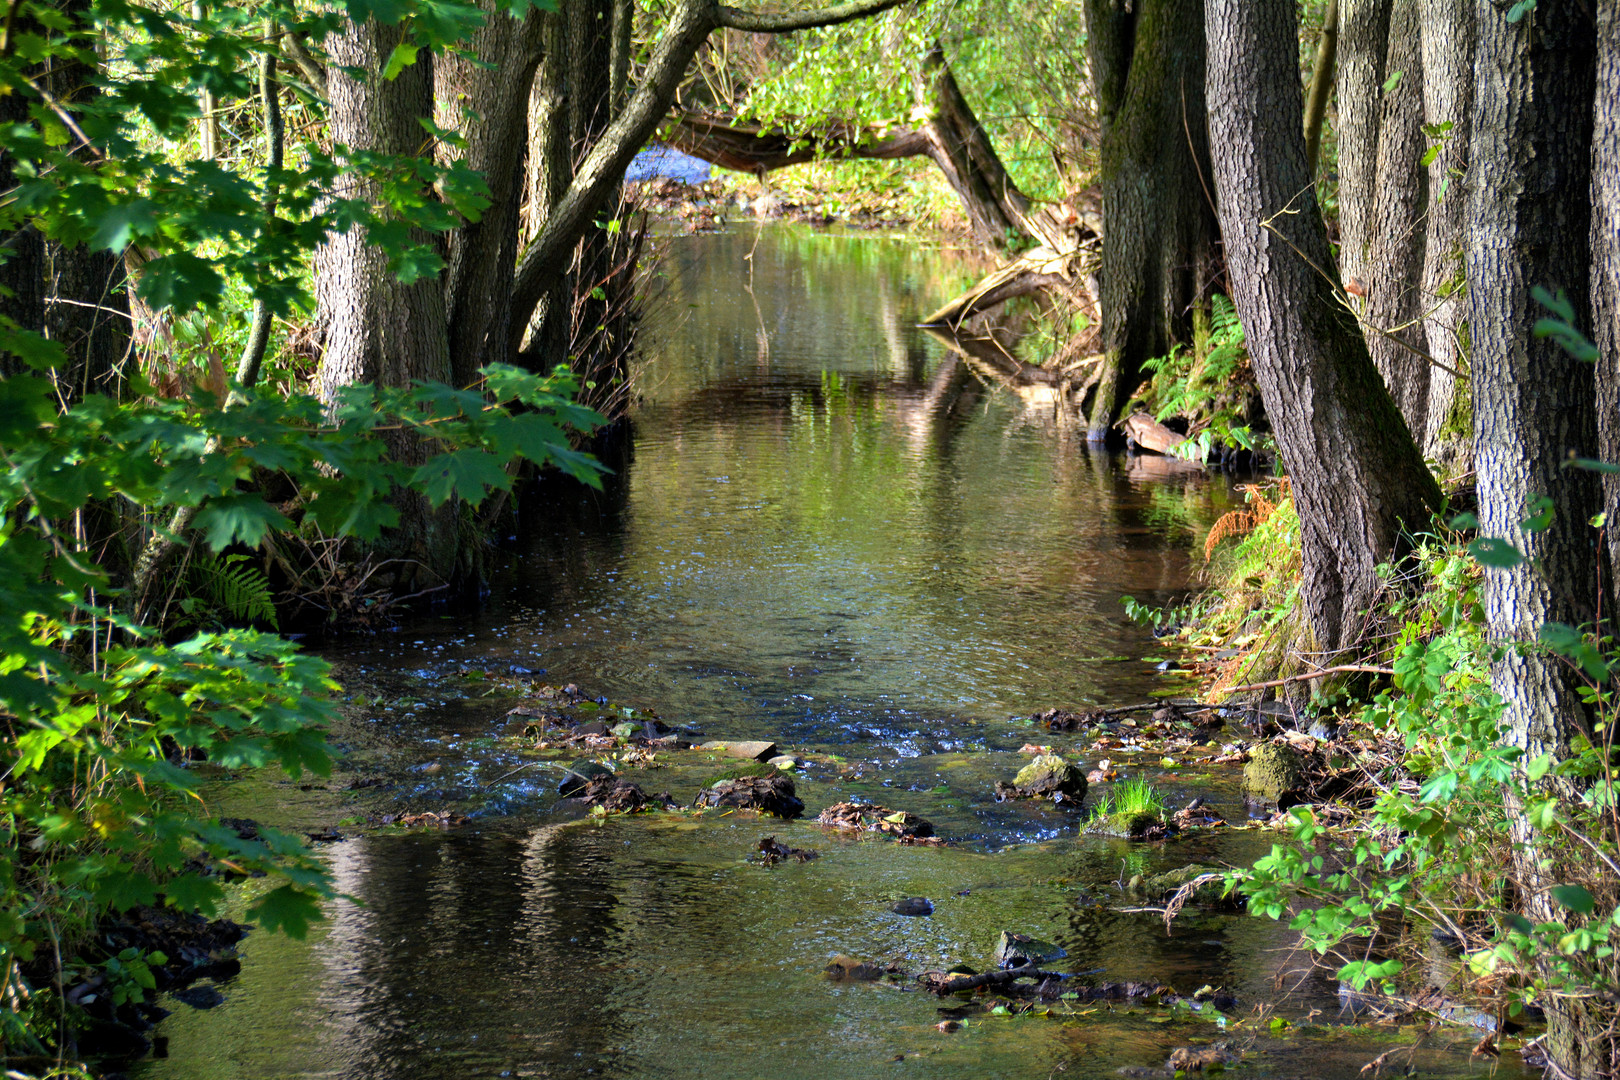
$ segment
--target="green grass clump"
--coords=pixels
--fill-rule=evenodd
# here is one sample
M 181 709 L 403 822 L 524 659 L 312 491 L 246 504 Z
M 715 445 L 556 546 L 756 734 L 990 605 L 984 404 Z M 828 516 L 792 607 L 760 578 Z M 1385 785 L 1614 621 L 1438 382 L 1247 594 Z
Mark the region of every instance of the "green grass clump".
M 1165 806 L 1155 789 L 1145 779 L 1137 778 L 1122 781 L 1113 785 L 1112 790 L 1102 798 L 1098 808 L 1099 817 L 1120 816 L 1132 818 L 1145 814 L 1161 818 L 1167 813 Z

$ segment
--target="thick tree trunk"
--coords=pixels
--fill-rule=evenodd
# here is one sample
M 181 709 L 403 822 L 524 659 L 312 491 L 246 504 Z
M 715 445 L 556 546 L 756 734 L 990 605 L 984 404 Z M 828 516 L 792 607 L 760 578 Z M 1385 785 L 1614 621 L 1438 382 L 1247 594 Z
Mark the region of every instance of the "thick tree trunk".
M 69 246 L 48 240 L 42 249 L 45 265 L 45 333 L 63 346 L 69 363 L 53 373 L 61 399 L 71 403 L 95 392 L 118 398 L 124 381 L 123 365 L 129 354 L 131 324 L 123 253 L 93 249 L 82 243 Z M 83 109 L 100 93 L 96 85 L 97 71 L 85 60 L 65 61 L 58 59 L 42 78 L 51 94 L 71 110 Z M 65 15 L 90 22 L 90 6 L 87 0 L 72 0 L 64 8 Z
M 1469 156 L 1476 21 L 1473 0 L 1420 0 L 1420 18 L 1425 122 L 1435 131 L 1449 124 L 1428 170 L 1429 209 L 1426 224 L 1421 296 L 1425 305 L 1424 342 L 1434 365 L 1430 367 L 1426 427 L 1419 435 L 1426 455 L 1447 460 L 1458 472 L 1466 471 L 1471 457 L 1471 438 L 1459 435 L 1454 415 L 1458 399 L 1458 372 L 1466 372 L 1467 360 L 1461 341 L 1466 310 L 1463 250 L 1466 226 L 1467 195 L 1462 178 Z
M 1533 759 L 1545 753 L 1568 757 L 1575 737 L 1592 733 L 1576 670 L 1535 643 L 1546 621 L 1579 624 L 1597 615 L 1600 583 L 1596 532 L 1587 523 L 1602 499 L 1594 474 L 1563 467 L 1567 455 L 1592 456 L 1597 442 L 1594 370 L 1531 331 L 1543 312 L 1529 294 L 1534 286 L 1564 289 L 1574 307 L 1577 325 L 1587 325 L 1592 220 L 1590 163 L 1596 66 L 1593 19 L 1576 4 L 1542 4 L 1531 18 L 1510 24 L 1492 0 L 1480 0 L 1469 192 L 1468 276 L 1479 513 L 1483 532 L 1510 540 L 1529 557 L 1517 567 L 1487 571 L 1483 600 L 1489 633 L 1506 647 L 1492 669 L 1492 685 L 1502 700 L 1504 737 Z M 1564 1075 L 1585 1078 L 1610 1077 L 1617 1064 L 1615 1042 L 1590 1005 L 1550 993 L 1542 997 L 1548 1016 L 1547 1050 Z M 1547 894 L 1566 856 L 1517 813 L 1512 823 L 1513 869 L 1524 914 L 1536 923 L 1566 915 Z M 1544 529 L 1526 530 L 1520 523 L 1544 508 L 1548 520 Z
M 1102 125 L 1101 174 L 1104 232 L 1100 275 L 1104 366 L 1088 418 L 1087 437 L 1094 442 L 1106 439 L 1140 376 L 1141 362 L 1167 353 L 1174 342 L 1189 340 L 1191 311 L 1216 273 L 1215 243 L 1218 233 L 1208 184 L 1209 144 L 1204 103 L 1205 53 L 1201 5 L 1194 0 L 1138 0 L 1133 9 L 1110 0 L 1091 0 L 1089 10 L 1092 64 Z
M 1596 373 L 1598 426 L 1602 460 L 1620 463 L 1620 5 L 1608 4 L 1599 9 L 1599 53 L 1592 152 L 1591 296 L 1593 337 L 1599 349 Z M 1620 475 L 1607 475 L 1604 479 L 1610 578 L 1620 566 Z
M 1369 351 L 1409 429 L 1420 441 L 1428 430 L 1429 365 L 1425 355 L 1422 282 L 1427 232 L 1424 220 L 1429 208 L 1428 176 L 1420 161 L 1427 145 L 1424 133 L 1424 86 L 1418 0 L 1392 0 L 1385 70 L 1402 74 L 1396 85 L 1383 95 L 1376 132 L 1375 173 L 1364 280 Z
M 1297 66 L 1297 16 L 1293 0 L 1209 0 L 1207 7 L 1210 137 L 1220 218 L 1234 300 L 1244 324 L 1260 388 L 1291 477 L 1300 519 L 1303 560 L 1302 598 L 1318 648 L 1330 652 L 1354 645 L 1379 586 L 1376 567 L 1396 553 L 1403 528 L 1421 527 L 1440 502 L 1440 494 L 1370 358 L 1354 316 L 1342 303 L 1324 225 L 1311 191 L 1301 126 L 1301 91 Z
M 1344 282 L 1365 282 L 1375 207 L 1379 122 L 1381 115 L 1382 86 L 1386 78 L 1386 59 L 1390 37 L 1391 0 L 1341 0 L 1338 75 L 1336 89 L 1336 130 L 1338 138 L 1340 273 Z
M 317 252 L 315 281 L 319 316 L 325 328 L 325 343 L 317 375 L 318 394 L 330 402 L 342 387 L 363 384 L 405 388 L 417 380 L 448 381 L 452 375 L 449 324 L 443 281 L 429 277 L 403 285 L 389 269 L 385 255 L 356 229 L 330 238 Z M 330 119 L 334 142 L 354 149 L 406 156 L 421 152 L 425 133 L 419 121 L 433 116 L 433 57 L 425 50 L 392 81 L 379 75 L 404 31 L 372 21 L 351 24 L 328 38 Z M 397 495 L 401 524 L 379 547 L 385 554 L 410 561 L 399 587 L 411 590 L 476 578 L 476 569 L 464 562 L 476 552 L 460 542 L 455 503 L 433 512 L 419 494 Z M 407 436 L 391 436 L 390 449 L 397 461 L 425 461 L 425 449 Z M 345 67 L 367 71 L 371 77 L 360 81 L 343 72 Z M 362 188 L 359 197 L 375 194 Z

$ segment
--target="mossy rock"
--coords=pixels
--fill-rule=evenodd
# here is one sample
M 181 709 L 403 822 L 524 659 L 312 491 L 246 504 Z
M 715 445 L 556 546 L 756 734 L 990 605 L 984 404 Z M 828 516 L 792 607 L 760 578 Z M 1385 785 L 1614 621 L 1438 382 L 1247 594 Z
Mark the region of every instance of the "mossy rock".
M 1135 875 L 1127 885 L 1130 890 L 1152 899 L 1166 899 L 1202 875 L 1209 874 L 1225 874 L 1220 867 L 1192 864 L 1180 868 L 1151 875 Z M 1199 885 L 1193 893 L 1191 899 L 1199 904 L 1214 904 L 1222 901 L 1225 887 L 1222 877 Z
M 766 763 L 755 763 L 751 762 L 734 766 L 711 775 L 704 783 L 705 787 L 713 787 L 719 783 L 746 778 L 777 776 L 780 771 L 777 767 Z
M 1079 768 L 1056 755 L 1039 755 L 1019 771 L 1013 783 L 1021 795 L 1032 797 L 1060 794 L 1067 799 L 1078 801 L 1084 798 L 1087 790 L 1087 780 Z
M 1253 796 L 1275 803 L 1284 793 L 1301 789 L 1307 785 L 1308 777 L 1304 753 L 1283 743 L 1264 743 L 1251 750 L 1249 759 L 1244 769 L 1244 791 Z
M 1055 944 L 1016 932 L 1004 931 L 1000 935 L 994 954 L 995 963 L 1001 968 L 1018 967 L 1033 963 L 1037 965 L 1066 957 L 1066 950 Z

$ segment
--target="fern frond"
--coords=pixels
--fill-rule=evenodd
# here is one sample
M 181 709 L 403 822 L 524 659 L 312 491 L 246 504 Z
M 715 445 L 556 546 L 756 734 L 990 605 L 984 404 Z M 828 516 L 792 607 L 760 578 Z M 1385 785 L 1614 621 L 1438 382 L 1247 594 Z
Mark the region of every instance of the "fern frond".
M 271 585 L 264 574 L 250 563 L 246 555 L 234 554 L 223 557 L 203 552 L 191 569 L 198 592 L 232 621 L 260 623 L 274 629 L 278 628 L 277 617 Z

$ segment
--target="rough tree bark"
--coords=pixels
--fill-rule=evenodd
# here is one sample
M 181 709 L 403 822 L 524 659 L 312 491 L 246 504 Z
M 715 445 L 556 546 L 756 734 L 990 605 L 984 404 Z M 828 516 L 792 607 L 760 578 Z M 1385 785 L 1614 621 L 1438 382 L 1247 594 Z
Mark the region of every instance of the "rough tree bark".
M 1087 421 L 1087 439 L 1104 441 L 1140 377 L 1141 362 L 1168 352 L 1174 342 L 1190 340 L 1191 314 L 1217 271 L 1217 228 L 1209 183 L 1209 142 L 1204 103 L 1205 47 L 1201 5 L 1195 0 L 1139 0 L 1132 6 L 1113 0 L 1089 0 L 1090 58 L 1101 124 L 1101 186 L 1105 228 L 1099 277 L 1104 365 Z
M 1371 238 L 1382 89 L 1390 28 L 1391 0 L 1341 0 L 1338 73 L 1336 83 L 1336 129 L 1338 140 L 1340 272 L 1345 282 L 1364 282 Z
M 1542 4 L 1532 18 L 1510 23 L 1492 0 L 1480 0 L 1469 190 L 1468 276 L 1479 516 L 1484 533 L 1508 539 L 1529 558 L 1514 568 L 1488 570 L 1483 589 L 1487 627 L 1493 639 L 1508 646 L 1492 668 L 1492 686 L 1502 699 L 1504 737 L 1533 759 L 1544 753 L 1566 758 L 1577 735 L 1592 733 L 1574 669 L 1534 644 L 1544 622 L 1583 623 L 1596 615 L 1600 584 L 1595 531 L 1587 523 L 1600 504 L 1600 483 L 1593 473 L 1563 467 L 1568 454 L 1592 455 L 1598 441 L 1593 367 L 1570 358 L 1553 340 L 1533 336 L 1532 327 L 1544 313 L 1530 296 L 1533 286 L 1565 289 L 1581 326 L 1589 324 L 1590 162 L 1596 70 L 1595 27 L 1585 4 Z M 1541 996 L 1548 1015 L 1548 1052 L 1563 1074 L 1583 1078 L 1611 1077 L 1617 1064 L 1613 1027 L 1605 1028 L 1600 1012 L 1613 1007 L 1551 994 Z M 1537 922 L 1565 915 L 1546 893 L 1567 853 L 1550 849 L 1519 813 L 1512 817 L 1513 867 L 1522 912 Z M 1547 527 L 1528 531 L 1520 523 L 1544 507 Z
M 129 352 L 131 324 L 123 253 L 93 249 L 83 243 L 69 245 L 47 240 L 44 244 L 44 332 L 63 346 L 69 363 L 52 373 L 61 399 L 69 404 L 95 392 L 116 398 L 121 394 L 123 379 L 122 366 Z M 57 61 L 41 76 L 48 91 L 71 110 L 85 108 L 99 93 L 96 82 L 99 74 L 88 60 Z M 70 18 L 90 23 L 89 0 L 70 0 L 61 10 Z
M 486 178 L 491 204 L 478 222 L 470 222 L 449 234 L 443 282 L 453 382 L 464 387 L 475 381 L 477 369 L 489 363 L 506 361 L 511 313 L 511 288 L 517 256 L 524 158 L 523 134 L 530 87 L 541 56 L 542 17 L 534 12 L 516 24 L 489 0 L 479 0 L 487 21 L 459 51 L 435 56 L 432 65 L 436 121 L 442 129 L 459 131 L 467 141 L 464 150 L 441 143 L 440 158 L 460 157 Z M 470 108 L 476 113 L 476 121 L 463 111 Z
M 1467 197 L 1461 177 L 1469 160 L 1474 52 L 1477 26 L 1473 0 L 1421 0 L 1420 16 L 1425 122 L 1435 129 L 1450 125 L 1428 170 L 1429 206 L 1425 232 L 1421 295 L 1425 306 L 1424 340 L 1433 364 L 1430 368 L 1426 428 L 1419 435 L 1426 456 L 1445 457 L 1461 471 L 1471 459 L 1468 439 L 1448 438 L 1459 389 L 1457 372 L 1466 372 L 1467 359 L 1461 341 L 1466 312 L 1463 248 L 1466 224 Z
M 1389 13 L 1388 47 L 1384 67 L 1391 79 L 1397 71 L 1401 78 L 1382 96 L 1377 123 L 1373 186 L 1368 193 L 1351 193 L 1341 186 L 1341 201 L 1354 194 L 1353 202 L 1372 204 L 1363 274 L 1369 352 L 1413 435 L 1421 441 L 1427 431 L 1429 372 L 1422 319 L 1425 218 L 1429 208 L 1428 174 L 1420 162 L 1427 145 L 1424 133 L 1424 78 L 1419 21 L 1419 0 L 1393 0 Z
M 1369 356 L 1354 315 L 1343 305 L 1323 222 L 1312 194 L 1301 126 L 1301 90 L 1297 67 L 1297 16 L 1293 0 L 1209 0 L 1206 7 L 1210 136 L 1216 191 L 1234 301 L 1244 324 L 1261 392 L 1291 478 L 1301 524 L 1303 559 L 1302 598 L 1318 648 L 1331 652 L 1354 644 L 1379 585 L 1375 567 L 1397 552 L 1403 528 L 1421 526 L 1440 503 L 1440 494 Z
M 449 380 L 452 375 L 449 323 L 442 281 L 428 277 L 403 285 L 390 270 L 383 252 L 358 229 L 332 236 L 315 254 L 318 315 L 325 328 L 325 341 L 317 376 L 317 392 L 329 402 L 342 387 L 360 384 L 405 388 L 417 380 Z M 370 20 L 349 24 L 328 39 L 330 120 L 334 142 L 351 148 L 407 156 L 422 152 L 425 140 L 420 120 L 433 117 L 434 57 L 426 51 L 390 81 L 376 76 L 406 32 Z M 434 513 L 418 493 L 398 495 L 401 523 L 380 548 L 388 555 L 410 561 L 401 565 L 427 571 L 421 577 L 408 569 L 399 587 L 415 590 L 443 583 L 454 584 L 478 571 L 463 560 L 474 555 L 459 542 L 454 503 Z M 406 436 L 394 435 L 389 448 L 396 459 L 409 462 L 425 461 L 424 449 Z M 344 67 L 374 73 L 369 79 L 354 79 Z
M 1620 5 L 1601 6 L 1599 17 L 1599 51 L 1592 154 L 1591 296 L 1593 337 L 1599 349 L 1596 374 L 1599 435 L 1602 457 L 1607 462 L 1620 462 Z M 1620 475 L 1610 474 L 1604 480 L 1610 570 L 1620 565 Z

